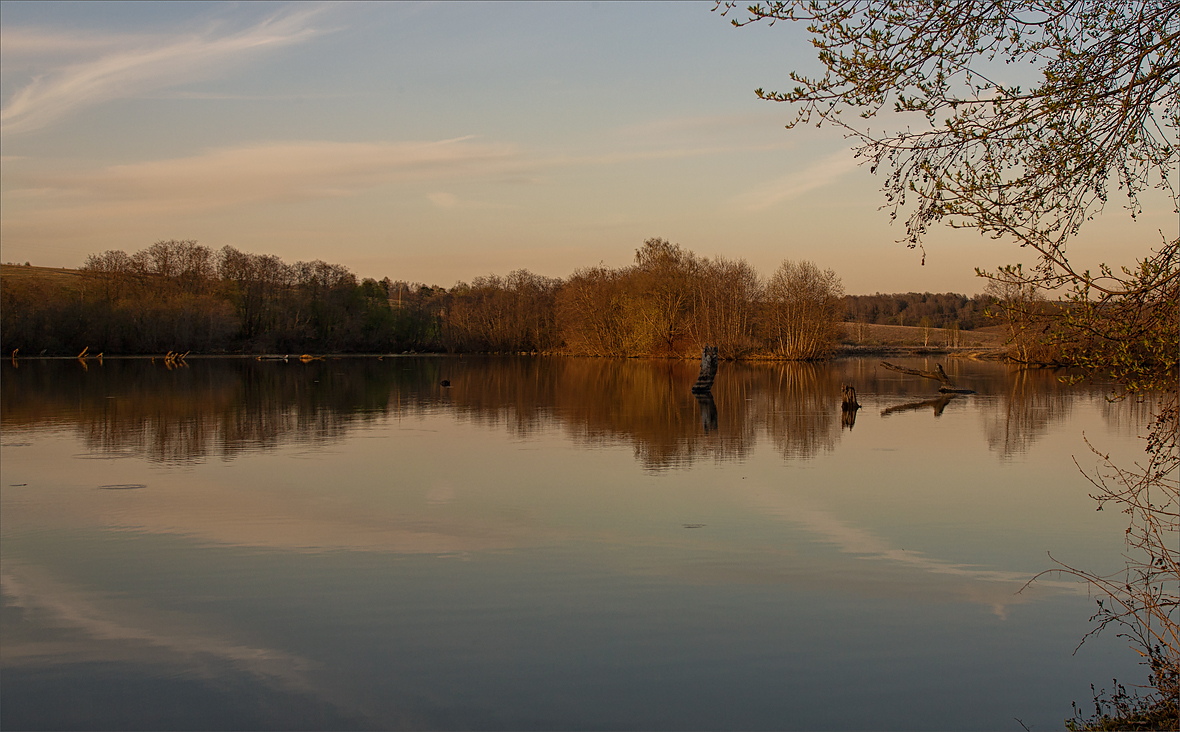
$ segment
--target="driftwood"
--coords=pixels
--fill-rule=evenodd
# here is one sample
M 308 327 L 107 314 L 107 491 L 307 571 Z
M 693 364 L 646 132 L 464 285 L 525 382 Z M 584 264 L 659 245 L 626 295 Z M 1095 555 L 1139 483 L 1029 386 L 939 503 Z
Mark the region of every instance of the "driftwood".
M 705 346 L 703 350 L 699 375 L 697 380 L 691 389 L 692 393 L 697 394 L 702 394 L 711 393 L 711 388 L 714 382 L 718 367 L 718 349 L 714 346 Z
M 975 393 L 973 390 L 957 388 L 940 364 L 936 364 L 936 371 L 926 371 L 898 366 L 884 361 L 879 364 L 889 370 L 939 381 L 943 386 L 939 388 L 939 392 L 943 393 L 962 394 L 968 394 Z

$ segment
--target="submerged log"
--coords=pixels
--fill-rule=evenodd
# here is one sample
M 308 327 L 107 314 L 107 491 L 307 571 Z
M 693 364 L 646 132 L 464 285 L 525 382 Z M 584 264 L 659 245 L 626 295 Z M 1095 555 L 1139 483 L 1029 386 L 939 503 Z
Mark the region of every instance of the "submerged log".
M 968 394 L 975 393 L 973 390 L 957 388 L 940 364 L 936 364 L 936 371 L 926 371 L 898 366 L 884 361 L 879 364 L 890 370 L 931 379 L 941 382 L 943 386 L 938 389 L 942 393 L 949 393 Z
M 692 393 L 697 394 L 710 393 L 718 368 L 718 349 L 714 346 L 705 346 L 703 350 L 699 375 L 697 380 L 691 389 Z

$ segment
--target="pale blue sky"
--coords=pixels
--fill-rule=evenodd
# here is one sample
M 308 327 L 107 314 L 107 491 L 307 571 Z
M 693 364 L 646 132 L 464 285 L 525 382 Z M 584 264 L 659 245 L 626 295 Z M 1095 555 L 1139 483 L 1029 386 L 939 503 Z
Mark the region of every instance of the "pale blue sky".
M 848 292 L 982 290 L 972 269 L 1021 261 L 1022 250 L 966 232 L 939 231 L 927 245 L 927 262 L 895 242 L 903 233 L 879 210 L 878 180 L 855 164 L 839 132 L 811 128 L 787 131 L 788 108 L 755 99 L 753 88 L 786 86 L 789 69 L 816 69 L 804 30 L 791 26 L 733 28 L 706 3 L 4 3 L 0 4 L 3 192 L 0 226 L 2 260 L 74 267 L 92 253 L 114 248 L 135 251 L 161 239 L 188 239 L 296 260 L 317 258 L 346 265 L 359 275 L 443 284 L 521 268 L 560 278 L 585 265 L 626 265 L 645 238 L 662 236 L 705 256 L 743 257 L 768 276 L 783 258 L 809 259 L 840 274 Z M 1136 225 L 1114 206 L 1076 243 L 1080 263 L 1125 263 L 1177 227 L 1170 205 L 1157 199 Z

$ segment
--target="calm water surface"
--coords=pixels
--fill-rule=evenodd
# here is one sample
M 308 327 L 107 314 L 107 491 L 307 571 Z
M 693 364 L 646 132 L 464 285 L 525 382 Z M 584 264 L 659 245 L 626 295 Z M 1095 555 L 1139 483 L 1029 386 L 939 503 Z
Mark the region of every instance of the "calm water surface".
M 1064 387 L 1051 373 L 1019 371 L 994 363 L 942 360 L 956 381 L 978 393 L 938 401 L 935 382 L 880 369 L 872 359 L 820 365 L 723 363 L 711 402 L 692 397 L 695 363 L 588 359 L 401 357 L 281 363 L 204 359 L 174 370 L 147 361 L 29 362 L 3 365 L 0 642 L 3 729 L 1021 729 L 1060 729 L 1074 699 L 1089 708 L 1090 685 L 1146 678 L 1133 652 L 1111 634 L 1077 647 L 1095 605 L 1082 586 L 1058 579 L 1020 588 L 1053 557 L 1093 570 L 1118 569 L 1124 516 L 1096 510 L 1074 461 L 1095 465 L 1084 440 L 1128 463 L 1139 455 L 1147 411 L 1141 403 L 1108 403 L 1103 385 Z M 856 385 L 863 408 L 851 425 L 842 422 L 838 399 L 843 382 Z M 933 368 L 934 360 L 894 359 L 907 366 Z

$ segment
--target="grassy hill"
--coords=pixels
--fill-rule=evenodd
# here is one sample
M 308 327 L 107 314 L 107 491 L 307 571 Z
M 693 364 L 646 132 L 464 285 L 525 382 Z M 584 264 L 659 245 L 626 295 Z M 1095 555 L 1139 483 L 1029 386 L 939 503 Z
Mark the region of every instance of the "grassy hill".
M 0 285 L 38 285 L 68 289 L 79 289 L 83 284 L 83 275 L 79 270 L 8 264 L 2 264 L 0 268 Z
M 883 348 L 921 348 L 998 349 L 1003 347 L 1006 337 L 1002 326 L 992 326 L 971 330 L 954 331 L 950 329 L 855 323 L 845 323 L 845 337 L 841 340 L 841 345 L 852 350 Z

